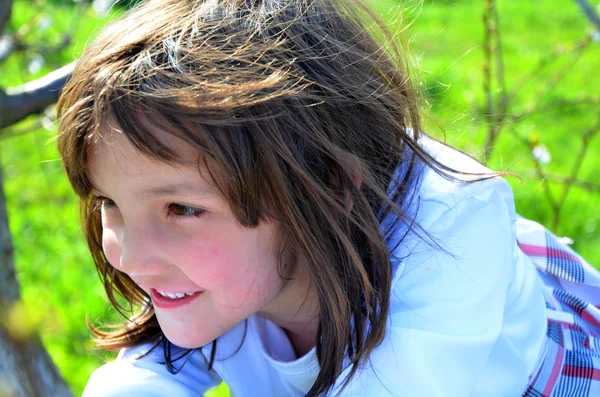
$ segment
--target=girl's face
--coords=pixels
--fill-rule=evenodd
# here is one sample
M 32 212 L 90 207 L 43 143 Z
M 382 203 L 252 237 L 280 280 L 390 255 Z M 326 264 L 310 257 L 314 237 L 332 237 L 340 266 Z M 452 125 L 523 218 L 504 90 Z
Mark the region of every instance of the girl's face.
M 275 224 L 262 221 L 257 228 L 247 228 L 239 225 L 231 212 L 227 203 L 214 186 L 202 178 L 195 166 L 173 165 L 151 159 L 138 152 L 121 133 L 113 132 L 100 142 L 89 146 L 89 168 L 94 189 L 101 206 L 103 232 L 102 237 L 103 250 L 110 264 L 130 277 L 150 296 L 161 328 L 167 338 L 180 347 L 193 348 L 205 345 L 254 313 L 259 313 L 272 318 L 289 311 L 289 305 L 301 300 L 308 287 L 308 278 L 296 275 L 294 259 L 285 254 L 280 257 Z M 169 141 L 169 145 L 193 164 L 197 152 L 186 143 Z M 282 274 L 277 271 L 280 259 Z

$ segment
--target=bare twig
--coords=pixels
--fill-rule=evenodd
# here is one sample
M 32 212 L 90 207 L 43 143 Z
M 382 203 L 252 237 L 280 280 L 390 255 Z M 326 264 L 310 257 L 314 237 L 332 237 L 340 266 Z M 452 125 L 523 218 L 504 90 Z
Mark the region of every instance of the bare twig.
M 533 163 L 534 172 L 536 179 L 540 180 L 542 184 L 542 189 L 546 198 L 554 212 L 557 206 L 557 201 L 554 196 L 550 187 L 550 181 L 542 167 L 542 165 L 539 161 L 533 154 L 533 149 L 536 143 L 528 139 L 522 137 L 516 133 L 515 128 L 515 124 L 509 130 L 515 139 L 527 148 L 531 159 Z
M 492 18 L 493 0 L 485 0 L 484 9 L 482 16 L 484 27 L 483 47 L 484 53 L 484 61 L 482 66 L 483 70 L 483 88 L 485 99 L 485 103 L 484 112 L 488 129 L 488 142 L 494 133 L 494 102 L 492 90 L 492 82 L 491 65 L 493 61 L 492 39 L 493 39 L 494 22 Z M 484 154 L 484 162 L 488 159 Z M 486 142 L 486 148 L 488 145 Z
M 494 53 L 493 57 L 496 67 L 496 75 L 497 85 L 500 91 L 493 122 L 489 127 L 488 134 L 484 149 L 484 162 L 490 158 L 495 142 L 503 127 L 506 117 L 509 102 L 504 73 L 504 61 L 502 51 L 502 42 L 500 34 L 499 21 L 499 17 L 497 7 L 493 0 L 488 0 L 487 18 L 493 22 L 489 28 L 490 34 L 493 39 Z
M 590 146 L 590 142 L 600 131 L 600 116 L 597 123 L 582 135 L 582 143 L 579 151 L 575 158 L 575 162 L 568 176 L 564 176 L 550 175 L 545 172 L 541 163 L 533 154 L 533 148 L 540 142 L 534 142 L 520 136 L 516 132 L 514 128 L 509 129 L 513 136 L 522 144 L 528 148 L 534 167 L 534 178 L 540 180 L 544 194 L 551 208 L 553 219 L 551 230 L 556 231 L 560 221 L 561 212 L 567 197 L 572 187 L 576 186 L 592 192 L 600 192 L 600 185 L 578 180 L 577 177 L 579 173 L 584 159 Z M 563 184 L 561 194 L 557 199 L 550 188 L 550 182 Z
M 575 157 L 575 161 L 570 174 L 565 181 L 561 195 L 556 203 L 556 208 L 553 225 L 554 229 L 557 227 L 560 219 L 560 213 L 570 190 L 579 173 L 583 161 L 590 146 L 589 144 L 594 137 L 600 130 L 600 116 L 596 124 L 585 132 L 582 136 L 582 143 L 579 152 Z
M 23 119 L 32 114 L 36 114 L 40 113 L 48 106 L 56 102 L 60 91 L 71 74 L 74 67 L 75 63 L 71 63 L 39 79 L 11 89 L 7 89 L 6 93 L 0 91 L 0 129 L 11 125 Z
M 589 192 L 596 193 L 600 193 L 600 184 L 596 184 L 591 182 L 577 179 L 573 179 L 572 180 L 570 176 L 551 174 L 546 173 L 544 175 L 547 180 L 552 183 L 561 184 L 565 184 L 570 181 L 571 185 L 578 188 Z M 534 172 L 529 172 L 524 174 L 524 177 L 528 179 L 538 179 L 538 175 Z
M 576 99 L 572 99 L 560 98 L 552 101 L 552 102 L 536 108 L 532 106 L 524 113 L 516 113 L 511 116 L 511 122 L 517 122 L 529 116 L 534 112 L 537 114 L 552 112 L 560 109 L 564 109 L 581 106 L 591 106 L 600 104 L 600 98 L 593 96 L 587 96 L 583 95 Z
M 50 45 L 46 45 L 38 40 L 27 40 L 32 31 L 39 29 L 39 18 L 32 20 L 28 25 L 24 25 L 19 28 L 18 32 L 15 33 L 15 39 L 20 43 L 19 50 L 25 50 L 40 54 L 50 54 L 62 51 L 70 45 L 72 41 L 73 33 L 78 16 L 81 16 L 82 7 L 78 6 L 75 10 L 70 25 L 64 32 L 60 40 L 57 44 Z
M 72 35 L 69 31 L 63 35 L 63 36 L 60 42 L 54 45 L 50 46 L 28 46 L 24 48 L 34 51 L 36 53 L 44 55 L 47 54 L 54 54 L 62 51 L 71 45 L 72 41 Z
M 484 150 L 484 160 L 489 159 L 496 140 L 507 121 L 512 125 L 511 132 L 516 139 L 528 149 L 533 165 L 535 178 L 540 180 L 543 192 L 551 208 L 553 219 L 552 230 L 556 230 L 560 221 L 561 211 L 573 186 L 582 187 L 591 191 L 599 191 L 600 187 L 577 179 L 584 159 L 589 148 L 590 141 L 597 135 L 600 128 L 600 121 L 582 135 L 582 145 L 575 157 L 575 161 L 567 177 L 550 176 L 546 173 L 541 162 L 534 154 L 534 148 L 541 143 L 536 140 L 531 140 L 519 136 L 515 129 L 517 123 L 531 115 L 549 111 L 561 106 L 572 106 L 585 104 L 598 105 L 598 97 L 582 97 L 575 100 L 563 100 L 544 105 L 544 103 L 557 86 L 572 69 L 592 42 L 592 37 L 586 36 L 577 42 L 570 51 L 557 48 L 549 56 L 542 59 L 534 70 L 524 79 L 519 82 L 509 94 L 505 83 L 503 58 L 499 25 L 499 18 L 497 8 L 494 0 L 484 0 L 483 20 L 484 24 L 484 35 L 483 39 L 484 57 L 483 71 L 485 103 L 485 116 L 488 123 L 488 132 Z M 534 105 L 524 112 L 508 114 L 508 107 L 526 84 L 533 80 L 541 71 L 567 53 L 572 53 L 573 57 L 568 64 L 560 69 L 545 85 L 543 91 Z M 550 184 L 558 182 L 562 186 L 558 197 L 553 191 Z M 495 80 L 492 79 L 491 62 L 495 63 Z M 498 93 L 495 97 L 493 87 L 497 88 Z
M 563 56 L 570 54 L 572 52 L 579 51 L 582 46 L 587 46 L 590 41 L 590 36 L 585 36 L 574 44 L 572 47 L 566 50 L 564 48 L 560 47 L 555 48 L 549 55 L 541 59 L 533 70 L 522 78 L 515 85 L 508 97 L 508 101 L 511 102 L 529 82 L 533 81 L 538 74 L 547 67 L 551 65 Z
M 539 161 L 532 155 L 531 158 L 534 164 L 534 171 L 537 177 L 542 183 L 542 189 L 545 196 L 553 212 L 554 219 L 558 219 L 555 214 L 561 211 L 557 204 L 557 201 L 554 196 L 550 187 L 550 181 L 543 169 Z M 553 222 L 553 226 L 551 230 L 555 233 L 557 225 L 556 222 Z
M 505 121 L 511 125 L 515 125 L 523 121 L 532 116 L 555 111 L 561 109 L 566 109 L 571 107 L 584 106 L 592 106 L 600 104 L 600 98 L 593 96 L 582 96 L 577 99 L 559 99 L 543 106 L 535 107 L 536 106 L 531 106 L 526 110 L 522 112 L 510 114 L 505 117 Z
M 592 43 L 592 39 L 590 36 L 586 36 L 585 38 L 581 40 L 580 44 L 574 52 L 574 58 L 571 63 L 564 68 L 547 84 L 546 89 L 539 97 L 535 108 L 539 107 L 546 98 L 553 92 L 556 87 L 562 80 L 572 69 L 581 57 L 586 48 Z
M 577 2 L 586 16 L 594 26 L 595 26 L 596 30 L 600 31 L 600 19 L 597 14 L 593 8 L 587 1 L 583 0 L 577 0 Z
M 20 136 L 27 134 L 32 133 L 44 127 L 43 123 L 41 121 L 38 117 L 32 124 L 25 127 L 16 128 L 12 127 L 7 127 L 1 131 L 0 136 L 0 140 L 4 139 L 8 139 L 13 137 Z

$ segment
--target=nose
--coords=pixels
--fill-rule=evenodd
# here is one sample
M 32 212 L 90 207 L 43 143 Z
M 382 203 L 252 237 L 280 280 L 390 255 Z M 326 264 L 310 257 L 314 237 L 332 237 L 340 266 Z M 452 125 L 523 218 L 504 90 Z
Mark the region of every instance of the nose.
M 134 225 L 127 225 L 123 224 L 120 228 L 107 228 L 103 229 L 103 246 L 105 254 L 110 263 L 119 270 L 134 278 L 159 275 L 169 267 L 168 262 L 163 256 L 160 251 L 161 243 L 160 231 L 148 224 Z

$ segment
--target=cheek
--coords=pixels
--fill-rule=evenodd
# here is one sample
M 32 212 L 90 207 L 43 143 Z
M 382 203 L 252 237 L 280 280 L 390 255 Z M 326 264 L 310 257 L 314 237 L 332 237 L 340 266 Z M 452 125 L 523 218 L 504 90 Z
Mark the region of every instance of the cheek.
M 116 235 L 110 228 L 104 228 L 102 234 L 102 245 L 103 251 L 107 259 L 112 266 L 118 266 L 120 262 L 121 252 L 120 244 Z
M 237 241 L 237 243 L 226 241 L 213 235 L 209 238 L 204 239 L 203 247 L 193 247 L 195 248 L 179 251 L 182 253 L 185 251 L 186 258 L 182 258 L 184 262 L 190 264 L 187 269 L 190 276 L 197 279 L 201 283 L 209 283 L 213 285 L 221 285 L 225 288 L 230 289 L 234 289 L 240 285 L 240 281 L 246 281 L 253 277 L 255 270 L 253 264 L 255 256 L 252 247 L 246 246 L 238 240 L 232 239 L 232 241 Z
M 199 283 L 209 283 L 215 285 L 221 285 L 223 289 L 232 293 L 253 293 L 252 289 L 259 293 L 268 293 L 281 279 L 278 274 L 277 267 L 277 259 L 270 245 L 270 238 L 262 233 L 255 229 L 227 229 L 222 231 L 212 233 L 202 237 L 203 248 L 199 247 L 193 250 L 188 250 L 188 263 L 195 265 L 189 272 L 194 274 L 193 278 L 198 278 Z

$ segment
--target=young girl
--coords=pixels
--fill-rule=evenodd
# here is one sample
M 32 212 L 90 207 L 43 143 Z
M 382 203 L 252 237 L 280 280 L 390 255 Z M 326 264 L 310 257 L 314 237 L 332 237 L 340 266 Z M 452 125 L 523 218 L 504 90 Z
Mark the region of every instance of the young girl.
M 583 299 L 599 298 L 600 276 L 538 225 L 517 217 L 508 183 L 467 156 L 422 134 L 417 105 L 399 47 L 373 14 L 354 0 L 149 0 L 106 29 L 86 50 L 61 97 L 59 147 L 71 183 L 81 199 L 87 242 L 110 301 L 124 315 L 136 311 L 118 330 L 94 330 L 99 346 L 120 351 L 118 358 L 95 371 L 88 384 L 84 396 L 197 396 L 224 380 L 234 396 L 591 396 L 600 394 L 599 311 Z

